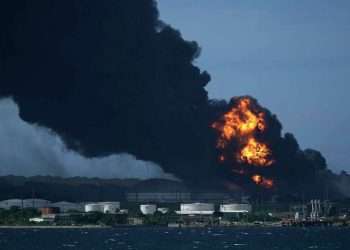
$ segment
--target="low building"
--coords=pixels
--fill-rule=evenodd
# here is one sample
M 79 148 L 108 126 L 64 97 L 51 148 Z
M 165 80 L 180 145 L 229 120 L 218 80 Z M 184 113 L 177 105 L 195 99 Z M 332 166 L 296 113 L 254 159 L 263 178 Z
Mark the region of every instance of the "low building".
M 180 207 L 180 211 L 176 211 L 177 214 L 182 215 L 213 215 L 215 212 L 215 208 L 214 204 L 208 203 L 193 203 L 189 204 L 181 204 Z
M 36 223 L 43 223 L 44 221 L 44 219 L 40 217 L 34 217 L 36 218 L 31 218 L 30 217 L 29 222 Z
M 129 225 L 137 226 L 138 225 L 142 225 L 143 223 L 143 219 L 141 218 L 133 217 L 129 217 L 128 220 L 127 219 Z
M 49 223 L 53 223 L 55 221 L 56 217 L 56 215 L 44 215 L 40 217 L 31 218 L 30 217 L 29 222 L 36 223 L 45 223 L 43 222 Z
M 128 209 L 120 209 L 118 213 L 118 214 L 122 214 L 126 215 L 130 212 L 129 211 Z
M 235 214 L 239 214 L 250 213 L 252 210 L 252 206 L 249 204 L 238 204 L 232 203 L 234 204 L 224 204 L 220 205 L 220 212 L 228 214 L 228 213 Z

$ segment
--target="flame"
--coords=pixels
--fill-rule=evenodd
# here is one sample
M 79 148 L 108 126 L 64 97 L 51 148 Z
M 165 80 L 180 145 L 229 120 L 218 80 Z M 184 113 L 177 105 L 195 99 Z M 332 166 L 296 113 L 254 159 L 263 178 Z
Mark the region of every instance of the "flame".
M 217 121 L 212 124 L 212 128 L 218 132 L 218 137 L 216 146 L 220 153 L 218 160 L 222 164 L 232 161 L 258 167 L 268 167 L 274 163 L 272 151 L 266 143 L 261 142 L 261 137 L 256 136 L 261 135 L 266 131 L 267 126 L 265 113 L 262 108 L 255 103 L 251 98 L 247 97 L 242 98 L 237 98 L 230 110 L 224 114 Z M 256 184 L 270 189 L 273 185 L 273 180 L 265 178 L 259 175 L 255 175 L 251 178 Z M 232 172 L 242 175 L 248 175 L 248 171 L 242 169 L 236 165 L 237 166 L 233 166 Z
M 247 163 L 251 165 L 260 166 L 269 166 L 273 164 L 273 160 L 270 160 L 271 152 L 267 145 L 260 143 L 255 140 L 255 138 L 250 138 L 247 145 L 240 152 L 237 157 L 240 162 Z
M 266 188 L 272 188 L 274 185 L 274 181 L 271 179 L 265 178 L 260 175 L 255 175 L 251 177 L 252 181 L 258 185 L 262 186 Z
M 252 133 L 256 130 L 263 132 L 266 128 L 264 117 L 264 113 L 262 112 L 255 114 L 250 110 L 251 102 L 250 98 L 243 98 L 238 103 L 237 107 L 233 107 L 230 111 L 225 114 L 220 121 L 213 123 L 212 127 L 220 132 L 220 136 L 217 145 L 218 148 L 225 148 L 228 142 L 235 137 L 239 137 L 248 135 Z

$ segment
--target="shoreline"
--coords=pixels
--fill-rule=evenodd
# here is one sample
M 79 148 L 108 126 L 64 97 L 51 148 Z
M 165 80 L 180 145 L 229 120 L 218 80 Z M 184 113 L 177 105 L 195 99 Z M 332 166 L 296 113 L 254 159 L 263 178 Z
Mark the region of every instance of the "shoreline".
M 330 226 L 314 225 L 316 226 L 294 226 L 272 225 L 251 225 L 243 224 L 245 225 L 223 226 L 217 226 L 219 225 L 211 226 L 195 226 L 191 225 L 175 227 L 168 226 L 162 225 L 127 225 L 105 226 L 86 225 L 78 226 L 56 226 L 52 225 L 52 226 L 48 225 L 42 226 L 38 225 L 22 226 L 4 226 L 6 225 L 0 226 L 0 230 L 3 229 L 114 229 L 137 228 L 157 228 L 180 229 L 192 229 L 215 228 L 253 228 L 257 229 L 276 228 L 334 228 L 349 228 L 349 226 L 334 225 Z
M 4 226 L 0 226 L 0 230 L 3 229 L 109 229 L 114 227 L 106 226 L 96 226 L 92 225 L 76 226 L 49 226 L 51 225 L 43 226 L 36 225 L 24 226 L 26 225 L 20 226 L 21 225 L 15 226 L 10 226 L 2 225 Z

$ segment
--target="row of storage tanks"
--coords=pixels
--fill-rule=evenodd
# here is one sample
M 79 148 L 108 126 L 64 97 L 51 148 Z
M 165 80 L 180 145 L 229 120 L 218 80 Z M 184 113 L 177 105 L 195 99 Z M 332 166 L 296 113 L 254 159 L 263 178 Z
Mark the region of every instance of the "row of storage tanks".
M 181 204 L 180 209 L 180 211 L 176 211 L 177 214 L 188 215 L 211 215 L 215 213 L 216 212 L 215 207 L 215 205 L 210 203 L 193 203 L 191 204 Z M 236 203 L 232 204 L 224 204 L 220 205 L 219 212 L 224 213 L 250 213 L 252 210 L 252 206 L 249 204 L 241 204 Z
M 208 203 L 190 203 L 186 204 L 180 204 L 180 210 L 175 212 L 178 214 L 181 215 L 211 215 L 216 212 L 214 204 Z M 235 203 L 233 204 L 224 204 L 220 205 L 219 212 L 224 213 L 238 213 L 236 214 L 245 213 L 250 213 L 252 210 L 252 206 L 249 204 L 241 204 Z M 157 208 L 157 205 L 153 204 L 149 204 L 145 205 L 140 205 L 140 209 L 143 215 L 154 215 L 157 211 L 165 214 L 169 211 L 167 208 Z
M 123 212 L 121 209 L 120 202 L 108 202 L 88 203 L 84 205 L 76 203 L 64 202 L 51 203 L 50 201 L 41 199 L 28 199 L 24 200 L 18 199 L 10 199 L 12 200 L 0 201 L 0 208 L 6 209 L 10 209 L 11 207 L 30 208 L 59 208 L 61 212 L 65 212 L 74 210 L 78 211 L 91 212 L 99 212 L 107 214 L 107 213 L 111 214 Z M 174 211 L 178 214 L 183 215 L 210 215 L 216 212 L 215 205 L 210 203 L 189 203 L 185 204 L 180 204 L 180 211 Z M 250 204 L 243 204 L 234 203 L 230 204 L 224 204 L 220 205 L 219 212 L 224 213 L 247 213 L 251 212 L 252 208 Z M 157 211 L 163 214 L 169 213 L 169 208 L 159 207 L 159 208 L 154 204 L 144 204 L 140 206 L 140 210 L 142 214 L 147 215 L 151 215 L 156 213 Z
M 62 212 L 77 211 L 84 212 L 82 211 L 89 212 L 115 213 L 120 211 L 120 202 L 105 202 L 85 204 L 77 203 L 65 202 L 65 201 L 53 203 L 47 200 L 41 199 L 23 199 L 25 200 L 17 199 L 11 199 L 9 200 L 0 201 L 0 208 L 5 209 L 9 209 L 13 207 L 24 208 L 32 208 L 39 209 L 46 214 L 56 212 L 54 213 Z
M 114 214 L 120 211 L 120 202 L 101 202 L 97 203 L 86 204 L 84 211 L 88 213 L 91 212 L 99 212 L 107 214 Z

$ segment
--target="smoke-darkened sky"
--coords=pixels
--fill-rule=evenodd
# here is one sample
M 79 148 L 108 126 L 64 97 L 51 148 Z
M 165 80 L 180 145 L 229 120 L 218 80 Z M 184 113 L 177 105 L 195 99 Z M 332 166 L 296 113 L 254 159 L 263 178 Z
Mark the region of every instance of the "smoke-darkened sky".
M 281 123 L 289 131 L 295 134 L 303 148 L 309 147 L 323 151 L 333 170 L 348 169 L 346 156 L 348 119 L 346 82 L 348 78 L 346 50 L 349 43 L 346 30 L 348 16 L 346 7 L 317 1 L 317 6 L 276 1 L 266 4 L 244 1 L 181 1 L 159 0 L 159 11 L 154 0 L 90 0 L 86 1 L 56 0 L 14 0 L 0 2 L 0 175 L 12 174 L 25 175 L 47 174 L 65 176 L 74 175 L 122 178 L 178 178 L 193 187 L 226 189 L 229 182 L 255 192 L 256 185 L 276 189 L 281 194 L 294 194 L 306 190 L 310 197 L 322 192 L 319 186 L 329 186 L 336 182 L 338 177 L 327 171 L 327 164 L 322 154 L 314 150 L 301 150 L 298 142 L 292 134 L 281 135 Z M 250 94 L 244 98 L 233 98 L 230 102 L 212 100 Z M 225 131 L 225 143 L 220 143 L 220 130 Z M 229 112 L 238 118 L 237 122 L 230 123 Z M 269 168 L 260 168 L 263 159 Z M 202 44 L 203 52 L 201 58 L 198 43 Z M 271 114 L 270 110 L 278 115 L 281 121 Z
M 279 0 L 262 1 L 252 0 L 200 0 L 158 0 L 161 18 L 180 30 L 186 39 L 198 41 L 202 48 L 202 54 L 196 63 L 202 68 L 209 71 L 213 78 L 207 88 L 210 97 L 228 99 L 233 95 L 253 95 L 279 117 L 283 124 L 284 130 L 293 132 L 303 148 L 310 147 L 318 149 L 327 157 L 330 168 L 337 170 L 343 169 L 350 170 L 350 160 L 347 155 L 350 144 L 348 133 L 350 118 L 350 99 L 348 99 L 350 74 L 350 2 L 346 0 L 309 0 L 305 1 Z

